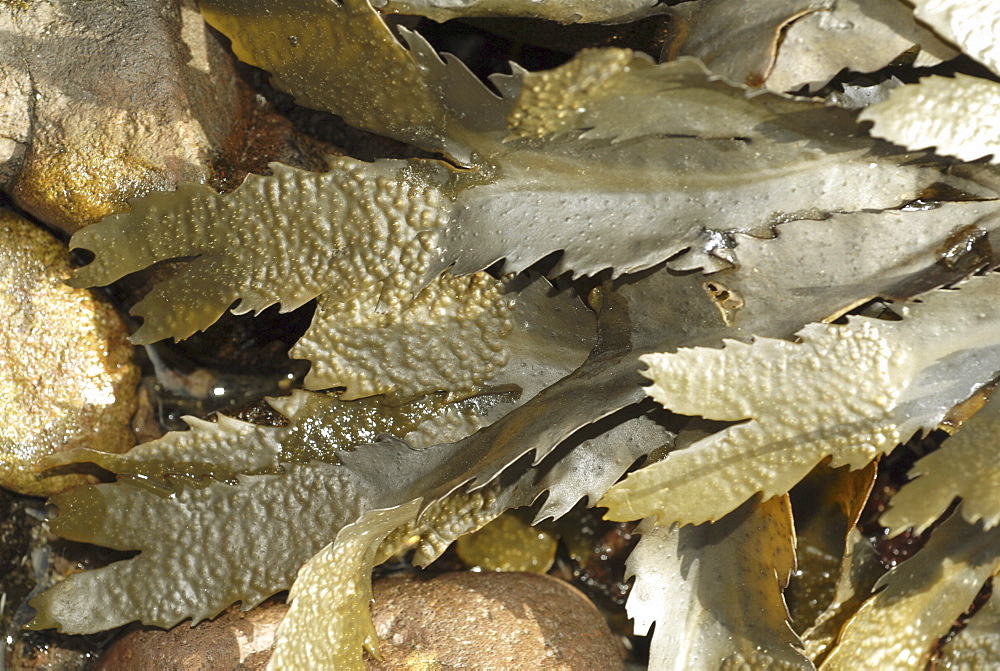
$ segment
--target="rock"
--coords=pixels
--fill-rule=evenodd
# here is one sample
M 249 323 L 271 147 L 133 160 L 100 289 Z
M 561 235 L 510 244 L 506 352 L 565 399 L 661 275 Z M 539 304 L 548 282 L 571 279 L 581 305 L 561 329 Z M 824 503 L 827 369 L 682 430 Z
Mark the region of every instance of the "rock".
M 251 102 L 228 56 L 205 25 L 193 2 L 150 0 L 91 2 L 55 1 L 0 4 L 0 142 L 0 180 L 19 205 L 42 220 L 70 232 L 126 207 L 125 199 L 153 190 L 171 190 L 178 181 L 206 181 L 211 161 L 234 131 L 239 112 Z
M 132 669 L 168 669 L 180 671 L 209 670 L 216 671 L 262 669 L 266 666 L 276 629 L 288 608 L 284 603 L 268 601 L 250 611 L 241 613 L 237 607 L 231 607 L 214 620 L 203 622 L 192 628 L 186 622 L 168 631 L 147 627 L 134 629 L 115 642 L 101 657 L 96 667 L 96 671 L 122 671 Z
M 110 0 L 99 2 L 50 1 L 0 2 L 0 179 L 0 188 L 10 194 L 18 205 L 46 223 L 71 233 L 110 214 L 127 208 L 127 199 L 155 190 L 172 190 L 180 182 L 210 182 L 225 190 L 237 186 L 248 171 L 264 171 L 268 161 L 276 160 L 311 169 L 324 169 L 322 155 L 334 149 L 298 134 L 290 124 L 257 100 L 252 90 L 239 76 L 232 56 L 220 45 L 191 0 Z
M 92 478 L 82 475 L 35 476 L 34 466 L 39 457 L 81 446 L 112 452 L 123 452 L 134 443 L 129 421 L 135 409 L 134 392 L 139 377 L 124 327 L 115 310 L 86 290 L 69 288 L 64 282 L 72 272 L 68 253 L 60 242 L 28 221 L 8 211 L 0 210 L 0 486 L 28 495 L 47 496 Z
M 547 576 L 527 573 L 494 573 L 454 572 L 428 579 L 418 576 L 391 577 L 375 582 L 372 615 L 384 660 L 381 664 L 370 658 L 366 659 L 367 669 L 491 668 L 496 669 L 609 669 L 624 668 L 622 645 L 610 631 L 602 615 L 584 595 L 564 582 Z
M 385 578 L 375 582 L 372 616 L 380 641 L 382 663 L 366 656 L 366 667 L 371 670 L 465 668 L 518 669 L 623 669 L 624 650 L 598 611 L 584 595 L 561 580 L 537 574 L 456 572 L 430 578 L 414 575 Z M 270 656 L 275 630 L 287 610 L 286 604 L 270 601 L 244 614 L 235 605 L 214 620 L 203 622 L 192 628 L 185 623 L 167 631 L 146 627 L 136 628 L 112 644 L 98 662 L 97 671 L 118 671 L 126 669 L 231 670 L 264 669 Z

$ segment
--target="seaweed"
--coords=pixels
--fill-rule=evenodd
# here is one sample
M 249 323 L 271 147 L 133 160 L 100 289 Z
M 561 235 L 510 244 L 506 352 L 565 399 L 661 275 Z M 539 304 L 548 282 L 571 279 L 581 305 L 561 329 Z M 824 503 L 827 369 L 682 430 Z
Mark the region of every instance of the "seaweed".
M 379 645 L 366 614 L 372 569 L 399 548 L 416 544 L 415 562 L 427 565 L 453 541 L 513 508 L 531 506 L 536 521 L 564 516 L 578 501 L 608 507 L 611 519 L 640 519 L 641 540 L 628 564 L 636 579 L 627 608 L 643 632 L 656 622 L 650 663 L 657 668 L 853 666 L 886 657 L 852 642 L 862 637 L 913 665 L 923 662 L 996 568 L 996 513 L 969 478 L 980 459 L 962 457 L 963 471 L 947 479 L 937 461 L 979 446 L 978 423 L 991 421 L 993 406 L 956 421 L 955 410 L 988 393 L 1000 372 L 1000 331 L 997 327 L 997 179 L 989 166 L 903 150 L 871 137 L 856 111 L 756 89 L 773 66 L 781 30 L 819 12 L 813 3 L 776 3 L 758 11 L 739 47 L 755 58 L 738 86 L 688 55 L 661 62 L 624 49 L 586 49 L 552 70 L 475 78 L 455 56 L 441 56 L 418 34 L 386 20 L 365 0 L 287 2 L 204 0 L 202 10 L 242 59 L 265 69 L 298 103 L 339 114 L 348 124 L 414 145 L 431 155 L 407 160 L 333 157 L 322 174 L 278 165 L 225 196 L 198 184 L 135 199 L 129 210 L 75 234 L 71 245 L 95 253 L 72 282 L 103 285 L 168 259 L 181 269 L 135 306 L 137 342 L 189 337 L 231 308 L 240 313 L 319 302 L 313 322 L 291 353 L 312 363 L 303 390 L 270 402 L 289 424 L 267 428 L 232 419 L 187 420 L 190 428 L 116 456 L 78 449 L 42 466 L 95 462 L 119 479 L 59 496 L 53 529 L 65 537 L 140 553 L 105 568 L 74 575 L 33 600 L 36 627 L 91 633 L 137 619 L 161 626 L 211 617 L 236 600 L 245 608 L 290 587 L 291 609 L 279 632 L 272 668 L 305 668 L 316 661 L 357 669 Z M 964 422 L 953 440 L 923 460 L 882 519 L 894 532 L 933 525 L 956 496 L 967 498 L 917 555 L 877 583 L 855 526 L 875 475 L 875 462 L 917 435 Z M 835 534 L 822 540 L 840 574 L 838 589 L 802 623 L 791 623 L 783 599 L 796 566 L 815 567 L 797 546 L 790 498 L 801 488 L 832 488 L 823 509 L 844 508 Z M 885 611 L 897 622 L 939 592 L 953 595 L 932 626 L 882 633 Z M 670 10 L 696 27 L 742 18 L 731 3 L 703 0 Z M 388 2 L 379 8 L 441 16 L 430 3 Z M 968 567 L 937 576 L 929 567 L 943 558 Z M 467 3 L 462 12 L 492 14 L 491 3 Z M 689 34 L 686 47 L 703 56 L 702 35 Z M 843 466 L 856 474 L 827 478 L 822 470 Z M 951 593 L 949 580 L 966 581 L 968 590 Z M 623 15 L 651 3 L 620 3 Z

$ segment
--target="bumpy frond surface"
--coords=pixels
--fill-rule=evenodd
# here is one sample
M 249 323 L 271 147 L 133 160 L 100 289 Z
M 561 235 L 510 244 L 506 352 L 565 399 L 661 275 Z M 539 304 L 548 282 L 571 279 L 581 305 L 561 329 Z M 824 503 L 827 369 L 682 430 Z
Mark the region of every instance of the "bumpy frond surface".
M 907 309 L 908 316 L 900 323 L 853 317 L 847 325 L 810 325 L 798 333 L 798 342 L 760 338 L 752 344 L 728 342 L 722 350 L 699 348 L 642 357 L 651 369 L 646 373 L 655 383 L 647 389 L 653 398 L 674 412 L 739 423 L 632 475 L 609 491 L 600 504 L 608 506 L 610 519 L 633 519 L 655 514 L 662 522 L 698 523 L 718 519 L 759 491 L 766 498 L 786 492 L 828 455 L 832 465 L 860 468 L 921 430 L 927 432 L 937 427 L 947 412 L 1000 371 L 1000 313 L 989 308 L 1000 293 L 998 276 L 971 279 L 961 291 L 941 290 Z
M 1000 569 L 1000 530 L 996 527 L 985 533 L 980 525 L 967 524 L 960 516 L 954 516 L 934 531 L 927 544 L 920 552 L 885 575 L 876 585 L 877 593 L 866 601 L 844 630 L 839 643 L 821 668 L 837 671 L 866 667 L 870 668 L 903 669 L 922 668 L 929 658 L 934 643 L 948 632 L 957 618 L 967 609 L 988 578 Z
M 905 485 L 891 500 L 891 507 L 881 518 L 881 523 L 895 535 L 911 527 L 915 533 L 921 533 L 946 512 L 956 497 L 962 497 L 961 515 L 970 523 L 981 521 L 986 530 L 1000 524 L 1000 465 L 1000 402 L 993 396 L 985 406 L 963 424 L 957 434 L 947 440 L 940 449 L 920 459 L 908 474 L 913 480 Z
M 365 1 L 260 2 L 205 2 L 208 19 L 232 38 L 241 57 L 275 72 L 281 86 L 306 103 L 341 114 L 356 125 L 448 154 L 455 162 L 428 159 L 361 161 L 331 158 L 330 171 L 320 175 L 277 166 L 272 177 L 252 177 L 236 193 L 220 197 L 204 187 L 187 186 L 171 196 L 161 194 L 137 200 L 132 210 L 79 233 L 72 245 L 93 250 L 97 257 L 74 281 L 80 285 L 103 284 L 161 260 L 194 256 L 178 276 L 158 286 L 133 312 L 145 320 L 137 342 L 184 337 L 209 325 L 237 299 L 237 311 L 258 311 L 276 302 L 288 310 L 320 295 L 324 304 L 313 336 L 321 343 L 346 336 L 328 332 L 343 309 L 361 319 L 414 299 L 444 270 L 467 275 L 504 258 L 506 271 L 518 272 L 552 253 L 563 252 L 552 272 L 588 275 L 610 268 L 617 274 L 642 270 L 688 249 L 676 266 L 718 269 L 733 260 L 733 251 L 718 243 L 735 232 L 765 232 L 778 221 L 823 218 L 831 213 L 894 208 L 916 198 L 932 184 L 945 183 L 986 195 L 993 193 L 864 136 L 849 111 L 745 90 L 712 77 L 693 59 L 656 64 L 643 55 L 620 49 L 588 50 L 554 70 L 493 78 L 502 96 L 493 95 L 455 60 L 442 61 L 420 37 L 406 32 L 407 50 Z

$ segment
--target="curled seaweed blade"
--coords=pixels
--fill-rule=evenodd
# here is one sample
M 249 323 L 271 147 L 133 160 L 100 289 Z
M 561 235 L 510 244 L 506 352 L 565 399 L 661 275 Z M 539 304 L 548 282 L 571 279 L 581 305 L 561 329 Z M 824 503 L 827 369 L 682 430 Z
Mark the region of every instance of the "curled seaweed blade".
M 832 4 L 831 0 L 766 0 L 755 3 L 750 7 L 741 2 L 730 0 L 702 0 L 698 2 L 680 4 L 670 9 L 670 15 L 678 27 L 672 31 L 664 48 L 664 56 L 671 59 L 685 55 L 698 57 L 715 73 L 731 81 L 752 86 L 759 86 L 766 81 L 773 67 L 783 35 L 800 19 L 818 11 L 829 11 Z
M 795 566 L 795 537 L 788 497 L 782 496 L 763 502 L 749 501 L 716 523 L 697 526 L 656 526 L 646 519 L 638 529 L 641 539 L 627 561 L 627 571 L 636 577 L 626 607 L 638 634 L 646 634 L 655 622 L 650 651 L 650 668 L 712 670 L 723 668 L 759 668 L 810 669 L 814 667 L 802 653 L 799 640 L 790 627 L 782 592 Z
M 768 89 L 778 91 L 799 91 L 804 85 L 814 92 L 819 90 L 845 69 L 860 73 L 876 72 L 907 52 L 917 51 L 914 67 L 930 66 L 955 57 L 959 53 L 914 18 L 912 7 L 900 0 L 838 0 L 822 11 L 813 13 L 794 22 L 784 31 L 773 67 L 764 83 Z M 734 63 L 723 54 L 729 67 L 739 67 L 739 62 Z
M 969 524 L 981 521 L 986 530 L 1000 524 L 1000 498 L 996 495 L 1000 487 L 1000 438 L 1000 400 L 993 394 L 983 408 L 964 423 L 955 435 L 947 439 L 938 450 L 920 459 L 908 474 L 913 479 L 890 499 L 890 509 L 881 516 L 880 523 L 889 528 L 891 536 L 910 528 L 917 534 L 921 533 L 946 512 L 956 497 L 962 497 L 961 514 Z
M 793 504 L 797 545 L 797 571 L 785 594 L 796 631 L 802 633 L 838 602 L 837 586 L 832 578 L 842 568 L 843 558 L 852 551 L 852 535 L 867 504 L 876 478 L 877 462 L 873 462 L 864 468 L 855 470 L 845 467 L 833 469 L 823 462 L 807 476 L 791 493 Z
M 539 466 L 542 472 L 537 488 L 538 493 L 547 492 L 546 497 L 535 517 L 535 522 L 547 519 L 559 519 L 581 500 L 586 500 L 588 506 L 594 506 L 604 493 L 631 467 L 640 459 L 655 451 L 666 449 L 673 445 L 679 425 L 677 421 L 661 409 L 642 403 L 622 411 L 579 432 L 563 444 Z
M 835 671 L 863 668 L 900 669 L 924 668 L 936 643 L 968 609 L 988 578 L 1000 570 L 1000 526 L 985 532 L 981 525 L 968 524 L 960 515 L 954 515 L 932 533 L 930 540 L 919 552 L 890 571 L 875 586 L 876 594 L 868 599 L 846 626 L 839 641 L 820 668 L 824 670 Z
M 303 567 L 291 591 L 292 607 L 278 634 L 278 647 L 272 662 L 278 668 L 310 668 L 318 662 L 342 668 L 360 668 L 362 647 L 377 653 L 377 639 L 369 624 L 370 578 L 371 568 L 416 539 L 415 564 L 426 565 L 439 556 L 456 538 L 478 530 L 507 510 L 532 504 L 545 493 L 556 494 L 556 503 L 566 506 L 542 508 L 548 516 L 559 517 L 574 503 L 594 490 L 601 492 L 635 460 L 672 439 L 673 434 L 653 418 L 663 414 L 654 411 L 651 417 L 644 413 L 616 424 L 602 434 L 567 446 L 566 453 L 538 466 L 514 469 L 479 489 L 462 488 L 422 506 L 423 501 L 417 498 L 390 510 L 372 510 L 339 532 L 336 541 L 322 550 Z M 364 459 L 364 450 L 344 457 L 351 465 L 383 474 L 386 481 L 404 479 L 419 468 L 392 468 L 391 453 L 402 448 L 413 460 L 421 457 L 401 444 L 388 441 L 373 448 L 385 450 L 377 459 Z M 552 478 L 557 467 L 570 477 Z M 589 467 L 603 459 L 610 461 L 599 468 Z
M 405 49 L 367 0 L 326 0 L 284 1 L 208 0 L 198 5 L 209 23 L 232 39 L 234 52 L 240 59 L 271 72 L 276 86 L 292 94 L 303 105 L 339 114 L 348 124 L 435 151 L 443 151 L 462 161 L 469 159 L 469 149 L 463 144 L 463 121 L 485 113 L 502 122 L 505 104 L 480 83 L 457 59 L 442 62 L 418 35 L 409 34 L 410 49 Z
M 933 431 L 950 410 L 1000 373 L 1000 312 L 995 308 L 1000 290 L 1000 275 L 972 278 L 959 290 L 934 291 L 906 310 L 907 318 L 898 322 L 853 317 L 845 326 L 811 324 L 798 332 L 798 342 L 760 338 L 750 344 L 729 340 L 723 349 L 694 348 L 642 357 L 650 367 L 646 375 L 655 381 L 647 390 L 654 399 L 675 412 L 738 423 L 634 473 L 610 490 L 600 504 L 609 507 L 609 519 L 624 520 L 655 516 L 663 523 L 699 523 L 718 519 L 758 492 L 767 497 L 786 492 L 828 455 L 832 465 L 860 468 L 920 431 Z
M 365 669 L 362 654 L 363 648 L 377 655 L 379 641 L 367 610 L 372 599 L 371 575 L 380 545 L 386 536 L 415 517 L 419 509 L 419 500 L 390 509 L 370 511 L 340 530 L 335 540 L 310 559 L 302 568 L 289 594 L 290 608 L 275 634 L 275 648 L 268 664 L 268 669 L 299 670 L 305 671 L 315 668 L 317 664 L 336 669 Z
M 855 527 L 848 534 L 845 554 L 841 561 L 833 601 L 816 619 L 812 626 L 802 635 L 807 654 L 818 666 L 836 643 L 845 625 L 870 595 L 877 581 L 885 574 L 885 570 L 870 540 Z

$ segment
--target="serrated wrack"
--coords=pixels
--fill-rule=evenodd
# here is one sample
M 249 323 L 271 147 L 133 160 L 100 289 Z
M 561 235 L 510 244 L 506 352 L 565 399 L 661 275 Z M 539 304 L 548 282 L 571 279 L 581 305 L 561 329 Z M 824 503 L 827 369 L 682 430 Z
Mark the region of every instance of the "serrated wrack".
M 1000 498 L 996 495 L 1000 485 L 1000 442 L 997 438 L 1000 433 L 1000 399 L 993 395 L 983 408 L 964 423 L 955 435 L 947 439 L 938 450 L 920 459 L 908 473 L 912 480 L 890 499 L 890 509 L 881 516 L 880 523 L 888 528 L 891 535 L 896 535 L 909 528 L 919 535 L 946 512 L 956 497 L 962 497 L 961 514 L 968 523 L 981 522 L 986 530 L 1000 524 Z
M 454 118 L 425 74 L 427 62 L 403 47 L 366 0 L 298 0 L 291 2 L 228 0 L 208 0 L 198 4 L 208 23 L 232 39 L 234 52 L 240 59 L 271 72 L 275 85 L 293 95 L 300 104 L 338 114 L 349 124 L 436 151 L 447 151 L 462 156 L 468 151 L 452 140 L 459 132 Z M 480 94 L 492 95 L 480 84 Z
M 921 79 L 918 83 L 904 86 L 893 91 L 888 99 L 863 111 L 859 118 L 864 121 L 873 121 L 872 134 L 912 149 L 934 148 L 938 153 L 953 156 L 969 162 L 990 155 L 994 163 L 1000 161 L 1000 125 L 996 122 L 1000 113 L 1000 83 L 958 73 L 951 77 L 932 76 Z M 971 108 L 979 111 L 974 117 L 966 112 Z
M 1000 369 L 1000 312 L 995 307 L 1000 285 L 1000 275 L 970 279 L 959 291 L 939 290 L 908 309 L 908 317 L 899 323 L 853 317 L 846 326 L 810 325 L 798 333 L 798 343 L 760 338 L 752 344 L 730 341 L 721 350 L 699 348 L 642 357 L 655 384 L 648 388 L 650 395 L 673 412 L 738 423 L 635 473 L 611 489 L 600 504 L 609 507 L 609 519 L 624 520 L 655 516 L 663 523 L 698 523 L 718 519 L 759 491 L 765 498 L 787 492 L 827 455 L 832 465 L 860 468 L 920 430 L 926 433 L 937 427 L 949 410 L 989 382 Z
M 137 556 L 94 571 L 76 574 L 32 601 L 39 613 L 30 626 L 37 628 L 57 627 L 66 633 L 87 633 L 111 628 L 135 620 L 167 628 L 188 617 L 196 621 L 212 617 L 237 600 L 247 609 L 276 592 L 288 588 L 301 565 L 333 539 L 339 529 L 398 494 L 394 486 L 368 480 L 363 473 L 339 463 L 359 444 L 391 430 L 405 436 L 429 423 L 438 424 L 422 435 L 433 442 L 452 441 L 465 435 L 466 423 L 436 421 L 450 412 L 487 420 L 490 412 L 505 412 L 504 404 L 471 399 L 452 405 L 439 396 L 396 407 L 375 399 L 345 403 L 335 396 L 300 392 L 272 403 L 289 418 L 288 426 L 262 427 L 222 416 L 217 424 L 189 418 L 191 428 L 140 446 L 121 456 L 78 450 L 47 465 L 90 461 L 121 475 L 117 483 L 77 488 L 52 500 L 59 512 L 51 528 L 62 537 L 124 550 L 141 550 Z
M 986 580 L 1000 568 L 1000 526 L 985 532 L 981 525 L 969 525 L 960 515 L 954 515 L 934 531 L 926 545 L 912 557 L 890 571 L 875 586 L 876 594 L 868 599 L 844 629 L 838 642 L 821 668 L 836 671 L 866 668 L 907 669 L 923 668 L 938 640 L 950 630 L 957 618 L 967 611 Z
M 286 169 L 275 169 L 285 181 L 256 177 L 233 198 L 218 199 L 187 186 L 176 197 L 176 212 L 165 206 L 158 211 L 171 224 L 153 230 L 142 213 L 153 201 L 116 220 L 116 229 L 84 234 L 73 243 L 99 252 L 96 261 L 80 273 L 79 283 L 103 283 L 164 258 L 199 255 L 178 277 L 160 286 L 136 310 L 147 322 L 136 337 L 144 342 L 168 336 L 183 337 L 211 323 L 236 299 L 241 311 L 258 310 L 278 301 L 287 309 L 326 292 L 325 306 L 353 297 L 344 287 L 370 288 L 384 281 L 383 297 L 398 291 L 416 294 L 449 265 L 457 275 L 483 270 L 503 258 L 506 272 L 519 272 L 552 253 L 564 252 L 552 272 L 591 275 L 611 267 L 615 274 L 642 270 L 687 250 L 677 267 L 718 269 L 734 261 L 732 249 L 722 249 L 714 242 L 737 231 L 762 233 L 779 221 L 898 207 L 936 183 L 958 184 L 960 180 L 865 136 L 849 112 L 817 104 L 749 92 L 713 78 L 693 59 L 656 64 L 645 56 L 621 49 L 587 50 L 552 71 L 493 78 L 502 96 L 492 95 L 453 60 L 441 61 L 423 39 L 405 31 L 406 49 L 364 0 L 334 3 L 311 0 L 306 9 L 288 2 L 234 3 L 222 0 L 202 5 L 213 22 L 233 38 L 242 57 L 278 72 L 289 90 L 343 115 L 343 107 L 360 110 L 357 125 L 458 156 L 464 170 L 438 160 L 380 161 L 369 165 L 338 158 L 327 175 L 306 177 Z M 395 240 L 380 222 L 399 219 L 420 232 L 417 241 Z M 369 95 L 371 91 L 395 91 L 397 81 L 413 88 L 413 100 Z M 304 256 L 316 262 L 290 272 L 286 259 Z M 356 277 L 341 278 L 345 258 L 361 266 Z M 358 59 L 362 44 L 370 45 L 375 64 Z M 964 182 L 960 185 L 987 196 L 993 193 Z M 180 307 L 183 315 L 169 314 L 168 304 Z M 235 230 L 249 231 L 241 240 L 232 240 Z M 232 225 L 244 220 L 256 222 L 249 228 Z M 322 29 L 344 38 L 322 38 Z M 221 224 L 205 223 L 220 214 Z
M 181 339 L 206 328 L 237 300 L 236 313 L 259 312 L 276 303 L 289 312 L 321 294 L 336 294 L 342 301 L 375 289 L 416 292 L 444 269 L 436 255 L 437 239 L 447 219 L 440 189 L 419 185 L 399 177 L 406 164 L 398 161 L 382 161 L 371 164 L 345 158 L 330 158 L 330 172 L 315 173 L 274 164 L 272 177 L 250 176 L 238 190 L 223 197 L 205 186 L 183 185 L 176 193 L 157 193 L 133 201 L 131 211 L 108 218 L 75 234 L 70 247 L 97 250 L 94 261 L 77 271 L 71 283 L 75 286 L 103 285 L 160 261 L 195 256 L 176 276 L 158 286 L 131 310 L 145 321 L 132 338 L 133 342 L 148 343 L 167 337 Z
M 1000 33 L 1000 10 L 996 4 L 986 0 L 913 0 L 914 12 L 917 18 L 930 26 L 944 38 L 958 45 L 964 52 L 983 63 L 1000 76 L 1000 48 L 997 43 L 997 37 Z
M 646 519 L 638 529 L 641 539 L 627 561 L 627 571 L 636 577 L 627 604 L 628 615 L 635 620 L 636 633 L 645 635 L 655 622 L 650 654 L 650 668 L 665 669 L 774 668 L 789 669 L 812 669 L 800 649 L 801 645 L 790 626 L 782 592 L 794 568 L 795 559 L 791 509 L 786 496 L 763 502 L 751 500 L 715 524 L 679 528 L 675 525 L 659 527 Z

